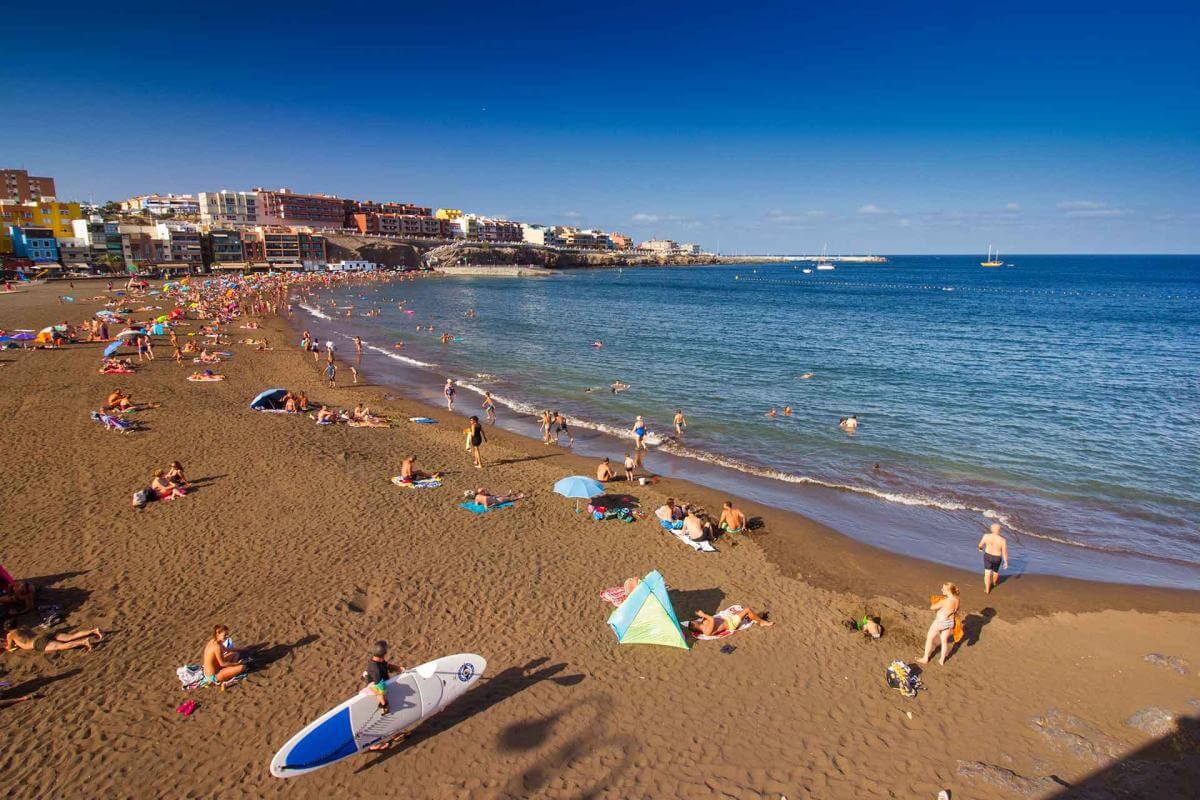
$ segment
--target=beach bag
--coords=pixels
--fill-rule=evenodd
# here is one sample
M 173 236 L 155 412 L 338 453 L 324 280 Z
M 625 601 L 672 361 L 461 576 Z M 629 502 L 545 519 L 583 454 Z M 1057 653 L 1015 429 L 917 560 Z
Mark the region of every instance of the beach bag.
M 142 508 L 150 501 L 150 493 L 149 489 L 143 489 L 133 493 L 132 506 L 136 508 Z
M 201 685 L 205 676 L 201 666 L 194 664 L 187 664 L 178 668 L 176 672 L 177 676 L 181 683 L 183 689 L 194 689 Z
M 906 697 L 914 697 L 920 689 L 924 688 L 918 676 L 916 676 L 905 662 L 898 660 L 894 660 L 888 665 L 885 675 L 885 679 L 888 686 L 898 691 Z

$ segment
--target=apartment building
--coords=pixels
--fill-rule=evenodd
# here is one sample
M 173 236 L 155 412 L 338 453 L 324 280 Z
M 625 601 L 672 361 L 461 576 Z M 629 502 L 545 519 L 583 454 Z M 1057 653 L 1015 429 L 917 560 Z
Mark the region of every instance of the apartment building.
M 272 226 L 258 226 L 242 232 L 242 241 L 246 262 L 262 262 L 284 264 L 307 263 L 322 263 L 326 261 L 326 241 L 324 237 L 315 233 L 309 229 Z
M 433 215 L 440 219 L 444 219 L 450 221 L 456 220 L 463 216 L 463 211 L 459 209 L 438 208 Z
M 467 214 L 452 220 L 452 232 L 455 236 L 473 241 L 496 242 L 524 242 L 524 236 L 521 224 L 513 222 L 482 217 L 472 214 Z
M 556 233 L 556 228 L 538 224 L 523 224 L 521 225 L 523 242 L 539 246 L 562 247 L 563 243 Z
M 18 169 L 0 169 L 0 200 L 6 200 L 20 203 L 35 202 L 43 198 L 54 198 L 56 194 L 55 182 L 53 178 L 45 177 L 30 176 L 27 171 Z
M 201 240 L 203 259 L 204 263 L 217 266 L 234 263 L 242 264 L 248 262 L 243 244 L 243 231 L 236 229 L 227 229 L 213 228 L 203 235 Z
M 596 230 L 582 230 L 571 227 L 561 227 L 555 230 L 559 238 L 563 242 L 562 246 L 573 249 L 598 250 L 605 250 L 612 249 L 613 245 L 607 233 Z
M 68 237 L 66 238 L 57 238 L 56 241 L 59 253 L 59 262 L 65 266 L 85 267 L 93 263 L 92 252 L 88 243 L 80 238 Z
M 121 202 L 121 210 L 133 213 L 146 213 L 152 216 L 194 216 L 200 213 L 199 204 L 195 196 L 188 194 L 170 194 L 164 195 L 150 194 L 133 197 Z
M 155 227 L 154 237 L 160 241 L 163 261 L 189 265 L 194 268 L 200 267 L 203 262 L 200 230 L 196 225 L 176 222 L 174 223 L 158 223 Z
M 58 237 L 69 237 L 73 235 L 72 222 L 85 216 L 78 202 L 61 202 L 46 198 L 31 202 L 0 201 L 0 225 L 13 225 L 25 227 L 50 228 Z
M 258 222 L 265 226 L 299 226 L 329 229 L 342 229 L 345 224 L 345 206 L 343 200 L 335 196 L 296 194 L 285 188 L 274 190 L 255 188 Z
M 88 218 L 72 221 L 73 237 L 86 243 L 90 251 L 90 262 L 95 263 L 100 263 L 106 260 L 106 256 L 114 256 L 123 259 L 124 250 L 118 222 L 112 221 L 106 221 L 99 217 L 94 215 Z
M 634 241 L 628 236 L 617 232 L 609 233 L 609 237 L 615 249 L 624 251 L 633 249 Z
M 423 216 L 428 217 L 433 216 L 431 209 L 406 203 L 387 202 L 381 203 L 373 201 L 359 201 L 346 199 L 344 203 L 346 223 L 345 227 L 350 228 L 355 227 L 352 223 L 352 217 L 357 214 L 368 214 L 373 213 Z
M 660 254 L 673 254 L 679 251 L 680 247 L 678 243 L 672 240 L 667 240 L 651 239 L 638 245 L 637 250 Z
M 256 191 L 232 191 L 223 189 L 218 192 L 200 192 L 197 197 L 201 222 L 210 225 L 253 225 L 258 223 L 258 204 Z
M 425 238 L 451 238 L 451 222 L 430 216 L 395 213 L 372 213 L 355 213 L 348 216 L 347 227 L 356 228 L 361 234 L 401 236 Z
M 43 227 L 28 227 L 9 225 L 7 229 L 12 245 L 12 254 L 19 258 L 27 259 L 35 263 L 56 263 L 59 257 L 57 243 L 53 230 Z

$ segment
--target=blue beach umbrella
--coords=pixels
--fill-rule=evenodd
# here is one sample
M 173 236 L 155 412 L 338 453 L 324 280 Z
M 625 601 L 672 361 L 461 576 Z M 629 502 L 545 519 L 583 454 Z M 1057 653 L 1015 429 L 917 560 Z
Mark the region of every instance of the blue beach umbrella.
M 572 476 L 559 480 L 553 487 L 555 492 L 565 497 L 588 499 L 605 493 L 605 489 L 601 483 L 593 479 L 582 476 Z M 578 509 L 578 502 L 575 508 Z
M 126 342 L 122 339 L 117 339 L 108 345 L 103 352 L 103 358 L 109 358 Z

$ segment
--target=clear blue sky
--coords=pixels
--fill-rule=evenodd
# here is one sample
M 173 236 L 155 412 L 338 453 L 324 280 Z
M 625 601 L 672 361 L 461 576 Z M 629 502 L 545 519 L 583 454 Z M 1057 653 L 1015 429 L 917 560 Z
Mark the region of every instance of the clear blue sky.
M 993 241 L 1007 252 L 1199 252 L 1200 248 L 1200 15 L 1195 3 L 928 2 L 881 3 L 410 3 L 133 5 L 65 2 L 6 10 L 0 76 L 0 164 L 57 177 L 60 195 L 100 201 L 141 193 L 269 186 L 453 207 L 529 221 L 577 224 L 689 240 L 729 252 L 813 251 L 828 241 L 830 252 L 978 252 Z

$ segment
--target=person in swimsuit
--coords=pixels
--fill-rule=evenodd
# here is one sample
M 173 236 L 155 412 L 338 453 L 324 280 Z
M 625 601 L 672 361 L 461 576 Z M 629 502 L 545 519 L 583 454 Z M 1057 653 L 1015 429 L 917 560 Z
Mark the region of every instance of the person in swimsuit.
M 923 656 L 916 661 L 922 664 L 928 664 L 934 650 L 940 643 L 941 653 L 939 664 L 944 665 L 946 660 L 960 602 L 958 589 L 955 584 L 948 582 L 941 586 L 942 595 L 932 596 L 931 609 L 937 612 L 928 632 Z
M 683 433 L 683 429 L 687 427 L 686 417 L 681 409 L 676 412 L 673 420 L 676 433 L 676 435 L 682 437 Z
M 610 462 L 609 458 L 605 457 L 597 468 L 596 479 L 602 483 L 613 480 L 615 474 Z
M 411 482 L 428 479 L 434 477 L 428 473 L 416 470 L 415 467 L 415 455 L 410 455 L 403 460 L 400 475 L 401 480 Z
M 573 437 L 568 427 L 567 421 L 564 415 L 559 411 L 554 411 L 555 441 L 557 445 L 562 434 L 568 435 L 569 446 L 572 446 L 574 442 Z
M 42 652 L 53 652 L 83 647 L 91 651 L 93 635 L 98 640 L 103 638 L 102 630 L 96 628 L 69 633 L 37 633 L 29 628 L 21 626 L 14 620 L 8 620 L 5 625 L 5 652 L 12 652 L 19 650 Z
M 721 531 L 727 533 L 742 533 L 746 531 L 746 527 L 747 521 L 744 513 L 734 507 L 731 501 L 727 500 L 723 504 L 722 514 L 720 518 L 718 526 Z
M 156 499 L 162 501 L 172 500 L 185 495 L 185 489 L 179 485 L 167 478 L 165 470 L 155 470 L 149 489 Z
M 711 541 L 712 537 L 711 523 L 701 518 L 695 509 L 688 509 L 683 521 L 683 525 L 682 529 L 691 541 L 700 542 Z
M 387 698 L 387 682 L 393 674 L 403 672 L 403 666 L 387 662 L 388 645 L 386 641 L 380 640 L 374 643 L 370 650 L 370 656 L 363 676 L 367 682 L 365 690 L 376 696 L 380 713 L 384 715 L 391 713 Z M 371 751 L 383 750 L 398 738 L 394 737 L 371 745 L 367 749 Z
M 469 421 L 469 427 L 465 429 L 467 449 L 472 454 L 474 465 L 477 469 L 482 469 L 483 465 L 480 453 L 480 447 L 486 440 L 482 427 L 477 416 L 472 416 Z
M 447 378 L 445 385 L 443 389 L 443 394 L 446 399 L 448 410 L 452 411 L 456 391 L 453 380 L 451 378 Z
M 247 665 L 243 662 L 242 651 L 231 646 L 229 627 L 221 623 L 214 627 L 213 635 L 205 644 L 202 659 L 202 666 L 205 684 L 221 685 L 244 673 Z
M 483 487 L 477 487 L 475 491 L 474 502 L 476 504 L 488 508 L 505 503 L 514 502 L 525 497 L 523 493 L 510 493 L 502 495 L 497 495 L 490 493 L 490 491 Z
M 185 490 L 189 488 L 189 484 L 185 477 L 183 465 L 177 461 L 173 461 L 166 472 L 165 477 L 167 480 L 172 482 Z
M 624 460 L 625 477 L 628 482 L 633 482 L 635 479 L 635 472 L 636 462 L 629 452 L 626 452 Z
M 1008 555 L 1006 538 L 1001 533 L 1001 524 L 992 522 L 989 532 L 983 535 L 977 547 L 983 553 L 985 593 L 989 594 L 999 584 L 999 573 L 1001 568 L 1008 569 Z
M 485 411 L 488 422 L 494 425 L 496 421 L 495 405 L 492 395 L 490 391 L 485 391 L 482 406 Z
M 748 608 L 744 608 L 740 611 L 726 611 L 714 616 L 699 610 L 695 611 L 697 617 L 686 624 L 689 629 L 704 636 L 714 636 L 726 631 L 736 632 L 746 618 L 763 627 L 772 627 L 774 623 L 763 618 Z
M 17 613 L 32 611 L 35 607 L 36 590 L 32 583 L 24 581 L 19 581 L 11 577 L 4 568 L 0 566 L 0 603 L 11 607 L 15 605 Z
M 646 450 L 646 445 L 644 439 L 647 431 L 643 416 L 637 416 L 632 430 L 635 440 L 635 450 Z
M 547 409 L 542 412 L 540 419 L 543 442 L 545 444 L 550 444 L 550 434 L 552 426 L 552 416 L 550 411 Z

